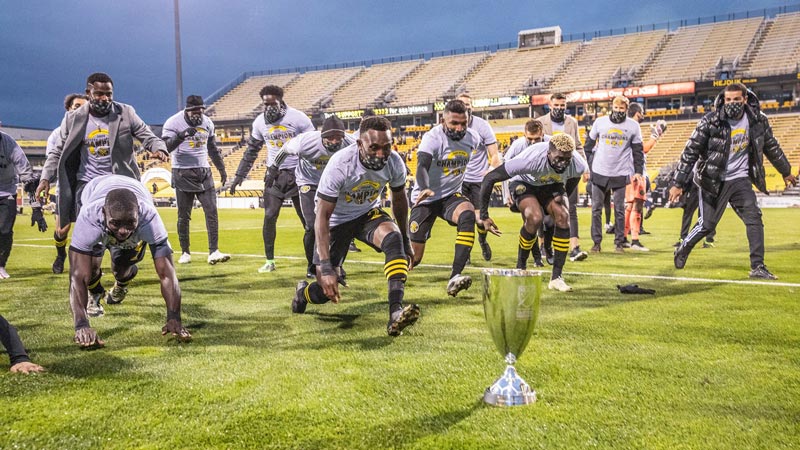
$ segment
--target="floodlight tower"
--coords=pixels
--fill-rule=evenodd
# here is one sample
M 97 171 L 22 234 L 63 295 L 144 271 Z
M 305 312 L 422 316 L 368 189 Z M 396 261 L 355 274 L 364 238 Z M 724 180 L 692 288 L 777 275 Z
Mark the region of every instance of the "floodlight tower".
M 179 0 L 173 0 L 174 8 L 174 19 L 175 41 L 176 67 L 176 80 L 177 102 L 177 109 L 179 110 L 183 109 L 182 65 L 181 58 L 180 26 L 179 4 Z

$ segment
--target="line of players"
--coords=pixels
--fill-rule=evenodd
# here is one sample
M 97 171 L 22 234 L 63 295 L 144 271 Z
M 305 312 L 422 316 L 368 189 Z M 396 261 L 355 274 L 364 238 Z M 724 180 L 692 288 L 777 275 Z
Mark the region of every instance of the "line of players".
M 342 122 L 331 116 L 317 133 L 306 115 L 286 105 L 281 87 L 267 86 L 260 92 L 265 111 L 254 120 L 252 137 L 229 189 L 233 192 L 245 179 L 263 145 L 267 144 L 269 170 L 266 176 L 264 234 L 266 262 L 259 272 L 274 271 L 275 224 L 283 198 L 291 198 L 306 230 L 304 242 L 310 272 L 315 271 L 315 282 L 300 281 L 291 307 L 294 313 L 304 313 L 308 303 L 339 302 L 338 284 L 344 283 L 342 267 L 350 243 L 355 237 L 385 255 L 384 271 L 388 283 L 389 311 L 388 334 L 396 336 L 419 318 L 419 306 L 402 304 L 407 273 L 422 260 L 427 239 L 438 216 L 457 229 L 452 269 L 446 290 L 452 297 L 471 286 L 471 277 L 461 274 L 469 258 L 477 228 L 484 258 L 491 259 L 491 249 L 485 239 L 486 233 L 501 234 L 487 210 L 494 184 L 511 178 L 512 200 L 522 216 L 517 266 L 523 268 L 546 213 L 553 219 L 553 271 L 548 287 L 560 291 L 572 290 L 560 276 L 571 245 L 575 261 L 587 257 L 580 249 L 569 198 L 591 166 L 593 250 L 599 252 L 603 234 L 599 211 L 610 189 L 614 192 L 617 224 L 625 220 L 624 186 L 633 186 L 632 212 L 642 214 L 635 201 L 643 192 L 644 151 L 638 120 L 642 109 L 630 109 L 627 98 L 615 97 L 611 114 L 597 119 L 587 137 L 586 158 L 580 154 L 576 122 L 564 114 L 565 98 L 554 94 L 548 122 L 552 135 L 531 136 L 502 164 L 493 134 L 485 121 L 472 115 L 468 96 L 446 103 L 442 122 L 424 135 L 418 151 L 418 170 L 410 201 L 405 195 L 406 167 L 400 155 L 391 151 L 391 124 L 383 117 L 365 117 L 355 138 L 347 137 Z M 183 254 L 189 256 L 188 219 L 180 210 L 197 197 L 206 208 L 211 264 L 229 259 L 216 248 L 217 223 L 209 156 L 226 182 L 225 167 L 213 141 L 213 126 L 198 95 L 188 97 L 186 109 L 166 121 L 162 140 L 154 136 L 129 105 L 113 102 L 113 81 L 100 72 L 87 78 L 88 103 L 66 113 L 34 198 L 49 190 L 49 182 L 59 180 L 56 246 L 63 250 L 67 226 L 77 220 L 70 249 L 70 298 L 75 324 L 75 341 L 84 347 L 104 344 L 89 324 L 88 315 L 102 315 L 101 259 L 105 249 L 110 249 L 115 286 L 104 298 L 108 304 L 121 303 L 149 243 L 167 307 L 167 321 L 162 331 L 186 340 L 192 336 L 180 323 L 180 292 L 165 228 L 139 178 L 133 144 L 134 135 L 154 158 L 165 161 L 172 155 L 174 187 L 187 195 L 179 204 L 178 228 Z M 386 184 L 390 187 L 394 220 L 379 207 Z M 623 227 L 616 228 L 616 251 L 622 251 Z

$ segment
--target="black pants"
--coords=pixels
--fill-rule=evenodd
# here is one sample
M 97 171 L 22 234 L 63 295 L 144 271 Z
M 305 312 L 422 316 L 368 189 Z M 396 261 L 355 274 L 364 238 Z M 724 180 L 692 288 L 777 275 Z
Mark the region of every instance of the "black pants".
M 177 230 L 182 253 L 190 253 L 190 235 L 189 226 L 194 200 L 197 197 L 204 211 L 208 240 L 209 254 L 218 250 L 218 216 L 215 190 L 212 188 L 199 192 L 188 192 L 180 190 L 176 190 L 176 196 L 178 212 Z
M 568 195 L 569 205 L 569 218 L 570 238 L 579 238 L 577 207 L 578 199 L 578 191 L 577 187 Z
M 719 195 L 715 196 L 708 192 L 700 190 L 699 202 L 700 216 L 697 223 L 688 234 L 684 245 L 690 249 L 706 236 L 713 232 L 725 211 L 728 204 L 732 206 L 745 225 L 747 238 L 749 243 L 751 268 L 755 268 L 764 263 L 764 231 L 760 208 L 758 207 L 756 197 L 748 177 L 723 182 Z
M 603 224 L 601 215 L 609 188 L 613 188 L 613 193 L 615 224 L 615 245 L 622 245 L 624 240 L 625 196 L 625 186 L 608 186 L 604 185 L 600 186 L 592 182 L 592 211 L 591 236 L 594 244 L 601 244 L 603 237 Z
M 694 214 L 699 207 L 699 190 L 692 184 L 690 188 L 686 192 L 684 196 L 684 202 L 680 235 L 680 239 L 684 240 L 688 234 L 692 226 Z M 715 231 L 711 231 L 706 238 L 710 242 L 712 241 L 715 235 Z
M 0 200 L 0 267 L 5 267 L 10 254 L 13 242 L 13 229 L 15 222 L 17 213 L 16 196 Z
M 266 259 L 270 260 L 274 259 L 274 254 L 277 225 L 276 225 L 280 212 L 283 201 L 281 197 L 265 192 L 264 199 L 265 216 L 262 228 L 262 234 Z M 291 198 L 294 208 L 305 229 L 306 224 L 303 215 L 300 203 L 299 195 L 295 194 Z

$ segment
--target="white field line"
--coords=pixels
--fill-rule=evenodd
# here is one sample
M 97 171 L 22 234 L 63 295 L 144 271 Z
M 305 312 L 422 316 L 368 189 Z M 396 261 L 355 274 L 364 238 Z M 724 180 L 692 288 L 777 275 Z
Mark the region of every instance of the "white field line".
M 628 274 L 582 272 L 572 272 L 564 271 L 563 274 L 596 277 L 604 277 L 630 279 L 655 279 L 669 281 L 674 281 L 708 283 L 725 284 L 756 285 L 800 288 L 800 283 L 791 283 L 776 281 L 734 280 L 701 278 L 691 277 L 681 277 L 654 275 Z M 378 261 L 371 261 L 348 259 L 347 262 L 351 264 L 365 264 L 378 265 L 382 266 L 385 263 Z M 451 269 L 452 265 L 432 264 L 419 264 L 419 268 Z M 263 254 L 232 254 L 231 257 L 240 257 L 261 259 L 265 258 Z M 19 244 L 15 243 L 14 246 L 52 249 L 53 245 L 47 245 Z M 276 256 L 276 259 L 293 260 L 305 260 L 305 257 L 297 256 Z M 478 272 L 484 268 L 467 266 L 465 270 L 473 272 Z M 198 252 L 192 251 L 192 255 L 208 255 L 208 252 Z M 550 270 L 537 270 L 546 273 L 550 273 Z

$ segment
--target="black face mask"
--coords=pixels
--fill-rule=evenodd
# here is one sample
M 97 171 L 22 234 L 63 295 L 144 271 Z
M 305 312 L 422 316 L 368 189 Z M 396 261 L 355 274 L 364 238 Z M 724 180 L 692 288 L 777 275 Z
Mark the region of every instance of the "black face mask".
M 611 122 L 619 124 L 620 123 L 624 122 L 626 118 L 626 112 L 622 111 L 612 111 L 610 115 L 610 118 Z
M 559 108 L 554 108 L 550 110 L 551 119 L 552 121 L 560 123 L 564 121 L 565 115 L 565 109 Z
M 112 101 L 103 101 L 94 99 L 90 101 L 90 106 L 92 110 L 96 115 L 101 116 L 105 116 L 109 114 L 112 108 Z
M 341 149 L 343 144 L 343 141 L 337 142 L 339 143 L 327 142 L 323 141 L 323 146 L 326 150 L 327 151 L 333 153 Z
M 454 141 L 459 141 L 464 138 L 467 132 L 467 127 L 459 131 L 450 129 L 444 124 L 444 129 L 446 136 L 450 139 Z
M 359 159 L 362 165 L 366 168 L 370 170 L 378 171 L 384 168 L 388 161 L 388 156 L 387 158 L 383 158 L 376 156 L 370 156 L 367 152 L 363 147 L 359 146 Z
M 736 102 L 734 103 L 728 103 L 723 106 L 725 114 L 728 118 L 740 120 L 744 112 L 744 104 Z
M 192 126 L 198 126 L 202 125 L 203 121 L 203 116 L 202 114 L 198 116 L 193 116 L 187 113 L 185 113 L 185 119 L 188 124 Z
M 278 105 L 269 105 L 264 107 L 264 116 L 267 123 L 272 123 L 276 122 L 282 118 L 286 113 L 286 105 L 282 102 Z

